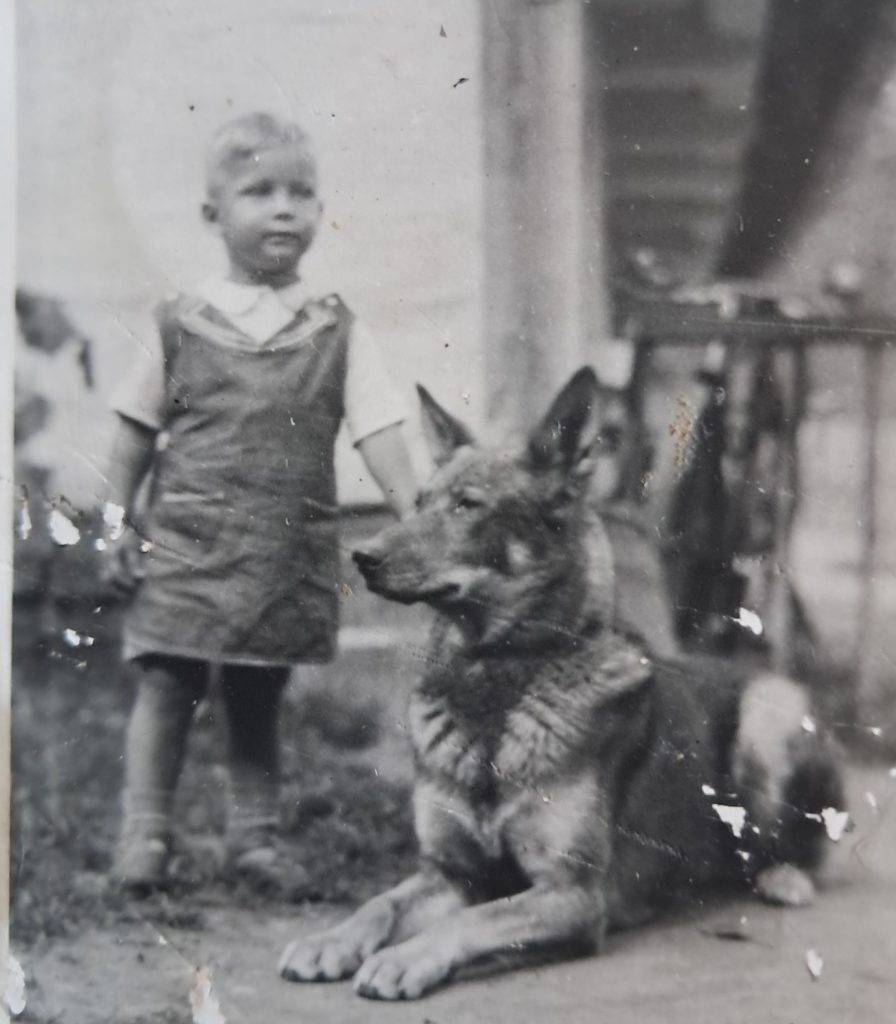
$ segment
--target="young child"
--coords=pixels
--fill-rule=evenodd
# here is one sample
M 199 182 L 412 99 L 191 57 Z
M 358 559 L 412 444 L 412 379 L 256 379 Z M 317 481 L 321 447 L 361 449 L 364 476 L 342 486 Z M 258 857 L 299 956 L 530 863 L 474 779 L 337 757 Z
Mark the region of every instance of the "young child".
M 127 735 L 124 819 L 115 873 L 124 885 L 137 891 L 163 883 L 169 858 L 171 807 L 194 709 L 204 694 L 211 666 L 217 666 L 229 726 L 231 782 L 227 842 L 230 866 L 263 882 L 285 883 L 292 872 L 276 841 L 278 778 L 277 710 L 291 664 L 328 661 L 334 656 L 338 609 L 338 568 L 334 444 L 342 420 L 389 504 L 401 516 L 412 508 L 417 488 L 399 428 L 405 410 L 385 375 L 377 349 L 339 298 L 311 299 L 298 275 L 299 263 L 315 237 L 322 211 L 314 156 L 305 133 L 266 114 L 252 114 L 229 123 L 213 138 L 207 162 L 207 196 L 201 215 L 223 241 L 229 261 L 228 275 L 163 303 L 157 311 L 159 356 L 125 383 L 114 405 L 118 418 L 106 509 L 106 581 L 133 596 L 124 621 L 124 655 L 138 671 L 137 693 Z M 143 555 L 128 541 L 126 524 L 134 498 L 146 475 L 151 473 Z

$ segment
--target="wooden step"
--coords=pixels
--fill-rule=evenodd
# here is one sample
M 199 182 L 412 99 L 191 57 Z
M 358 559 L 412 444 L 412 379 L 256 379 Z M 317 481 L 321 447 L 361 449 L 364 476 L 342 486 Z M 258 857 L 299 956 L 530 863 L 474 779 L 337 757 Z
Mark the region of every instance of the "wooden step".
M 717 30 L 700 17 L 699 12 L 660 9 L 642 10 L 629 2 L 623 5 L 608 5 L 598 12 L 591 29 L 593 45 L 600 47 L 609 63 L 621 56 L 636 55 L 643 64 L 698 63 L 709 58 L 720 61 L 734 61 L 745 58 L 755 52 L 755 39 L 739 38 Z
M 634 142 L 628 139 L 609 139 L 607 168 L 611 176 L 617 176 L 642 173 L 662 174 L 732 173 L 738 173 L 747 140 L 741 133 L 727 129 L 721 136 L 714 138 L 707 134 L 694 137 L 679 135 L 645 138 Z
M 726 221 L 730 198 L 715 200 L 708 198 L 700 198 L 659 201 L 644 197 L 617 199 L 611 198 L 606 207 L 612 223 L 620 221 L 630 225 L 639 232 L 649 232 L 652 226 L 669 225 L 680 226 L 689 230 L 701 237 L 708 237 L 719 233 L 719 225 Z
M 656 250 L 662 262 L 666 262 L 670 254 L 688 254 L 696 263 L 708 259 L 717 247 L 725 230 L 726 218 L 722 216 L 691 216 L 682 220 L 666 216 L 660 209 L 649 210 L 642 208 L 636 211 L 624 210 L 617 207 L 608 209 L 607 226 L 613 249 L 621 253 L 644 247 Z
M 626 174 L 608 178 L 607 190 L 610 203 L 617 205 L 661 204 L 665 207 L 687 212 L 692 209 L 720 210 L 729 204 L 738 184 L 738 176 L 734 171 L 722 172 L 712 169 L 695 167 L 690 174 L 635 169 Z
M 749 112 L 729 109 L 712 104 L 702 90 L 697 89 L 674 93 L 632 92 L 607 99 L 602 115 L 604 127 L 611 147 L 625 140 L 633 142 L 659 138 L 666 139 L 684 136 L 690 138 L 707 136 L 727 139 L 742 138 L 749 126 Z
M 624 255 L 640 248 L 649 248 L 658 253 L 661 265 L 674 279 L 682 281 L 705 277 L 714 264 L 717 244 L 702 238 L 692 236 L 680 231 L 665 230 L 661 235 L 648 238 L 638 238 L 634 237 L 622 238 L 610 235 L 615 251 Z M 622 265 L 616 276 L 620 282 L 630 281 L 631 275 Z
M 688 92 L 696 90 L 706 91 L 712 96 L 726 95 L 734 89 L 745 94 L 749 91 L 755 73 L 756 59 L 752 53 L 743 53 L 735 59 L 702 58 L 681 63 L 676 61 L 646 62 L 635 56 L 622 55 L 606 69 L 605 76 L 606 89 L 611 95 L 642 92 Z
M 691 238 L 684 240 L 679 236 L 670 235 L 666 238 L 663 246 L 650 246 L 658 253 L 660 266 L 663 272 L 668 274 L 676 281 L 689 281 L 704 277 L 712 264 L 715 252 L 714 246 L 708 245 L 704 240 Z M 627 258 L 634 246 L 626 246 L 614 239 L 614 258 L 609 275 L 609 284 L 612 293 L 618 289 L 627 290 L 632 285 L 632 271 Z

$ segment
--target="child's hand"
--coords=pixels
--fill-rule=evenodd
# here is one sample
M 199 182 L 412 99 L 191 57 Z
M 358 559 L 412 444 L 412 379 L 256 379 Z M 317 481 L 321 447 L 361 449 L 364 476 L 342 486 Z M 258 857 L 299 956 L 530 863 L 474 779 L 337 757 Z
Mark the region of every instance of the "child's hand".
M 145 574 L 144 563 L 143 539 L 130 527 L 126 527 L 116 539 L 105 538 L 100 560 L 100 582 L 117 597 L 126 597 L 134 591 Z
M 143 562 L 145 556 L 143 540 L 135 530 L 124 521 L 124 511 L 121 507 L 109 504 L 104 511 L 103 541 L 100 552 L 100 580 L 115 596 L 125 597 L 135 590 L 145 573 Z

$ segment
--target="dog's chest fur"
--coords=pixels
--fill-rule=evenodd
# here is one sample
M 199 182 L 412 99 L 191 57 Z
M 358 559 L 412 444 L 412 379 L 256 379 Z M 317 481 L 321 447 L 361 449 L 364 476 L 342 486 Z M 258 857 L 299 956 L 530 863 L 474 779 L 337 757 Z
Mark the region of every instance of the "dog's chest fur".
M 511 799 L 522 789 L 531 789 L 565 771 L 595 744 L 601 743 L 601 710 L 651 677 L 652 665 L 639 649 L 624 638 L 609 631 L 572 641 L 564 650 L 503 657 L 472 657 L 456 650 L 445 660 L 442 646 L 439 667 L 426 675 L 412 698 L 410 713 L 411 731 L 419 771 L 442 786 L 469 794 L 476 803 L 496 803 Z

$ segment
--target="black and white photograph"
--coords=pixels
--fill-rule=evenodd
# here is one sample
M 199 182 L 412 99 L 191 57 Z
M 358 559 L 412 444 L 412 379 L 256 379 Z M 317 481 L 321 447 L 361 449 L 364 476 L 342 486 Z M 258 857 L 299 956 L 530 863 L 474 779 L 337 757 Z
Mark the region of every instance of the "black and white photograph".
M 889 0 L 185 0 L 9 0 L 9 141 L 8 423 L 4 481 L 4 657 L 0 871 L 9 927 L 0 944 L 0 1020 L 46 1024 L 756 1024 L 881 1024 L 892 1016 L 896 958 L 896 5 Z

